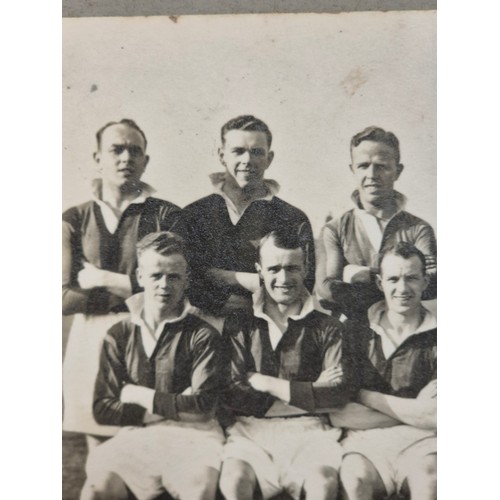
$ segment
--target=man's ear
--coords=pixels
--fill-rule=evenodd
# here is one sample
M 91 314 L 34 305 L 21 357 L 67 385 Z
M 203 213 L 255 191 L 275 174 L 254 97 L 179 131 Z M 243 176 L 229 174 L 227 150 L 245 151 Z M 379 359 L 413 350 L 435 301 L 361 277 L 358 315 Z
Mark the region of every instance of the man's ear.
M 269 151 L 267 157 L 268 161 L 268 165 L 267 165 L 266 169 L 269 168 L 269 167 L 272 162 L 274 158 L 274 151 Z
M 377 274 L 375 280 L 377 286 L 379 290 L 383 292 L 381 275 Z
M 396 168 L 397 168 L 397 177 L 398 179 L 404 169 L 404 165 L 402 164 L 398 164 Z
M 100 159 L 101 155 L 99 150 L 93 153 L 93 157 L 95 164 L 96 172 L 100 174 L 102 170 L 101 171 L 100 163 Z
M 259 276 L 260 280 L 262 280 L 262 268 L 259 262 L 256 262 L 255 264 L 255 268 Z
M 145 155 L 144 167 L 145 169 L 148 164 L 150 159 L 149 155 Z
M 429 286 L 430 282 L 430 276 L 427 274 L 425 274 L 424 277 L 425 284 L 424 291 Z
M 142 288 L 143 286 L 142 279 L 142 275 L 140 271 L 139 266 L 136 270 L 136 275 L 138 283 Z
M 226 164 L 224 158 L 224 149 L 222 146 L 218 148 L 218 154 L 219 160 L 224 167 L 226 167 Z

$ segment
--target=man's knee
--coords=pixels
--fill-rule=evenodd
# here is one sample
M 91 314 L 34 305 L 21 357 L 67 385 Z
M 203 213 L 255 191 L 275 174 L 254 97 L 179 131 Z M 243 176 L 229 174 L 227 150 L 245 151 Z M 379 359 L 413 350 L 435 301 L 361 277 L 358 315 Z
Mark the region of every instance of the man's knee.
M 94 475 L 87 480 L 82 491 L 81 500 L 126 500 L 129 498 L 128 491 L 124 482 L 116 473 L 110 472 L 102 472 L 102 473 Z
M 335 468 L 328 466 L 317 466 L 305 472 L 303 490 L 306 498 L 329 499 L 336 498 L 339 484 L 338 473 Z
M 189 484 L 184 484 L 182 490 L 179 491 L 181 500 L 212 500 L 215 498 L 219 480 L 219 471 L 211 467 L 206 467 L 193 474 L 190 478 Z
M 229 499 L 233 498 L 242 500 L 247 498 L 251 499 L 256 485 L 257 480 L 252 467 L 247 463 L 241 460 L 233 459 L 229 459 L 223 462 L 219 483 L 221 491 L 226 498 Z
M 340 471 L 340 476 L 342 487 L 348 498 L 364 499 L 365 498 L 372 498 L 385 492 L 385 488 L 379 475 L 373 464 L 365 457 L 357 453 L 349 454 L 344 457 Z
M 408 469 L 407 484 L 405 484 L 408 488 L 411 498 L 421 498 L 432 499 L 437 497 L 437 454 L 430 454 L 413 461 L 411 468 Z

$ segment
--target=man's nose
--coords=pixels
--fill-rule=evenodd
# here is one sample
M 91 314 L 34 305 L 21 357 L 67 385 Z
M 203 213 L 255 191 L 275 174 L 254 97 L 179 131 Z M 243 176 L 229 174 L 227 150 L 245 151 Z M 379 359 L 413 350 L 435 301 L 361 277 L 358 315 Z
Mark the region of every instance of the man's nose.
M 371 178 L 377 177 L 379 172 L 379 170 L 376 165 L 375 166 L 372 162 L 367 168 L 366 171 L 366 175 Z
M 163 275 L 158 281 L 158 283 L 161 288 L 165 288 L 168 284 L 167 276 L 165 275 Z
M 287 270 L 286 269 L 282 269 L 277 273 L 277 277 L 278 279 L 281 283 L 285 283 L 287 280 L 289 276 L 289 274 Z
M 399 279 L 396 285 L 397 290 L 401 292 L 408 290 L 408 282 L 404 279 Z
M 249 163 L 251 159 L 251 155 L 250 151 L 246 150 L 241 156 L 241 158 L 240 158 L 242 163 Z
M 130 161 L 131 157 L 130 150 L 129 152 L 128 148 L 124 148 L 122 152 L 120 154 L 120 159 L 122 162 L 129 161 Z

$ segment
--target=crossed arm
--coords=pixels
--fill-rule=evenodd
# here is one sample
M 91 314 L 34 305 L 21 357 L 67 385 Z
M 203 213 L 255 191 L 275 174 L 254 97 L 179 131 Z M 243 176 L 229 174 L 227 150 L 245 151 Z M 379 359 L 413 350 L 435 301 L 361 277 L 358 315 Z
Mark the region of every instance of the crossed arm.
M 201 332 L 196 343 L 191 374 L 191 386 L 181 393 L 165 392 L 139 385 L 129 376 L 123 353 L 109 333 L 105 340 L 101 353 L 100 367 L 95 387 L 93 409 L 97 423 L 112 425 L 139 425 L 165 419 L 180 420 L 195 422 L 205 421 L 210 418 L 215 402 L 215 395 L 219 382 L 218 366 L 219 362 L 219 341 L 218 334 L 209 331 Z
M 358 403 L 349 403 L 343 408 L 333 410 L 330 414 L 330 419 L 333 425 L 353 429 L 366 429 L 386 427 L 405 424 L 424 429 L 436 429 L 436 422 L 437 382 L 435 379 L 422 389 L 416 398 L 403 398 L 389 395 L 378 392 L 361 389 L 358 396 Z

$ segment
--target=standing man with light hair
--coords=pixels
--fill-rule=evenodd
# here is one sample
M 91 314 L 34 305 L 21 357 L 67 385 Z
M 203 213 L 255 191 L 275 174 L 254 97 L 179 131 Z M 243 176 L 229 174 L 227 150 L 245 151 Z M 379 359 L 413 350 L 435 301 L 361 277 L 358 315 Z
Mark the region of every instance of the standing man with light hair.
M 386 298 L 371 306 L 366 322 L 348 322 L 344 345 L 345 350 L 356 365 L 362 380 L 357 403 L 348 403 L 344 408 L 332 411 L 330 418 L 334 425 L 350 429 L 342 443 L 345 454 L 341 469 L 341 479 L 347 500 L 370 500 L 387 497 L 395 493 L 409 493 L 411 500 L 434 500 L 436 496 L 436 466 L 437 340 L 436 318 L 432 310 L 427 308 L 421 298 L 430 278 L 425 272 L 426 258 L 416 247 L 406 242 L 399 242 L 395 246 L 385 249 L 381 257 L 377 283 Z
M 298 236 L 305 251 L 306 265 L 306 285 L 311 291 L 314 284 L 315 261 L 313 233 L 309 220 L 303 212 L 277 197 L 279 186 L 276 182 L 263 178 L 275 155 L 271 150 L 272 135 L 267 125 L 261 120 L 251 115 L 242 115 L 231 120 L 222 127 L 219 159 L 225 171 L 211 175 L 214 193 L 191 204 L 183 210 L 183 232 L 191 253 L 191 266 L 197 287 L 190 290 L 190 299 L 194 305 L 207 312 L 220 316 L 239 309 L 251 310 L 251 293 L 259 288 L 258 277 L 254 267 L 257 255 L 257 246 L 262 237 L 272 231 L 282 227 Z
M 407 199 L 393 188 L 404 168 L 400 160 L 400 150 L 398 138 L 391 132 L 372 126 L 353 136 L 350 147 L 352 162 L 350 167 L 358 185 L 352 196 L 355 208 L 328 222 L 323 229 L 322 236 L 325 252 L 325 261 L 319 266 L 318 291 L 322 304 L 338 313 L 343 313 L 348 317 L 364 316 L 369 306 L 383 298 L 376 285 L 377 263 L 379 254 L 386 248 L 404 240 L 414 245 L 425 255 L 427 273 L 430 279 L 430 284 L 425 297 L 429 299 L 436 297 L 436 241 L 433 229 L 428 223 L 404 210 Z
M 227 500 L 252 500 L 256 494 L 267 500 L 284 490 L 295 499 L 304 498 L 319 500 L 336 498 L 338 487 L 338 470 L 343 452 L 338 442 L 341 435 L 340 429 L 332 429 L 324 412 L 329 408 L 343 406 L 355 390 L 348 367 L 344 366 L 342 347 L 343 327 L 339 321 L 314 309 L 311 296 L 305 287 L 306 271 L 306 254 L 297 235 L 282 229 L 271 233 L 262 239 L 259 249 L 257 269 L 262 285 L 254 295 L 253 313 L 235 312 L 226 318 L 223 333 L 225 353 L 229 361 L 224 366 L 230 366 L 229 385 L 223 400 L 231 424 L 226 430 L 228 437 L 224 450 L 224 459 L 220 483 L 221 490 Z
M 190 281 L 183 239 L 170 232 L 157 232 L 147 236 L 137 245 L 138 261 L 137 279 L 145 291 L 126 300 L 131 315 L 112 327 L 104 340 L 94 398 L 94 415 L 99 424 L 122 426 L 118 434 L 92 451 L 87 462 L 87 480 L 81 499 L 128 499 L 130 490 L 138 500 L 152 499 L 167 491 L 174 497 L 187 500 L 215 498 L 224 436 L 214 414 L 220 385 L 220 334 L 208 324 L 193 314 L 185 293 Z

